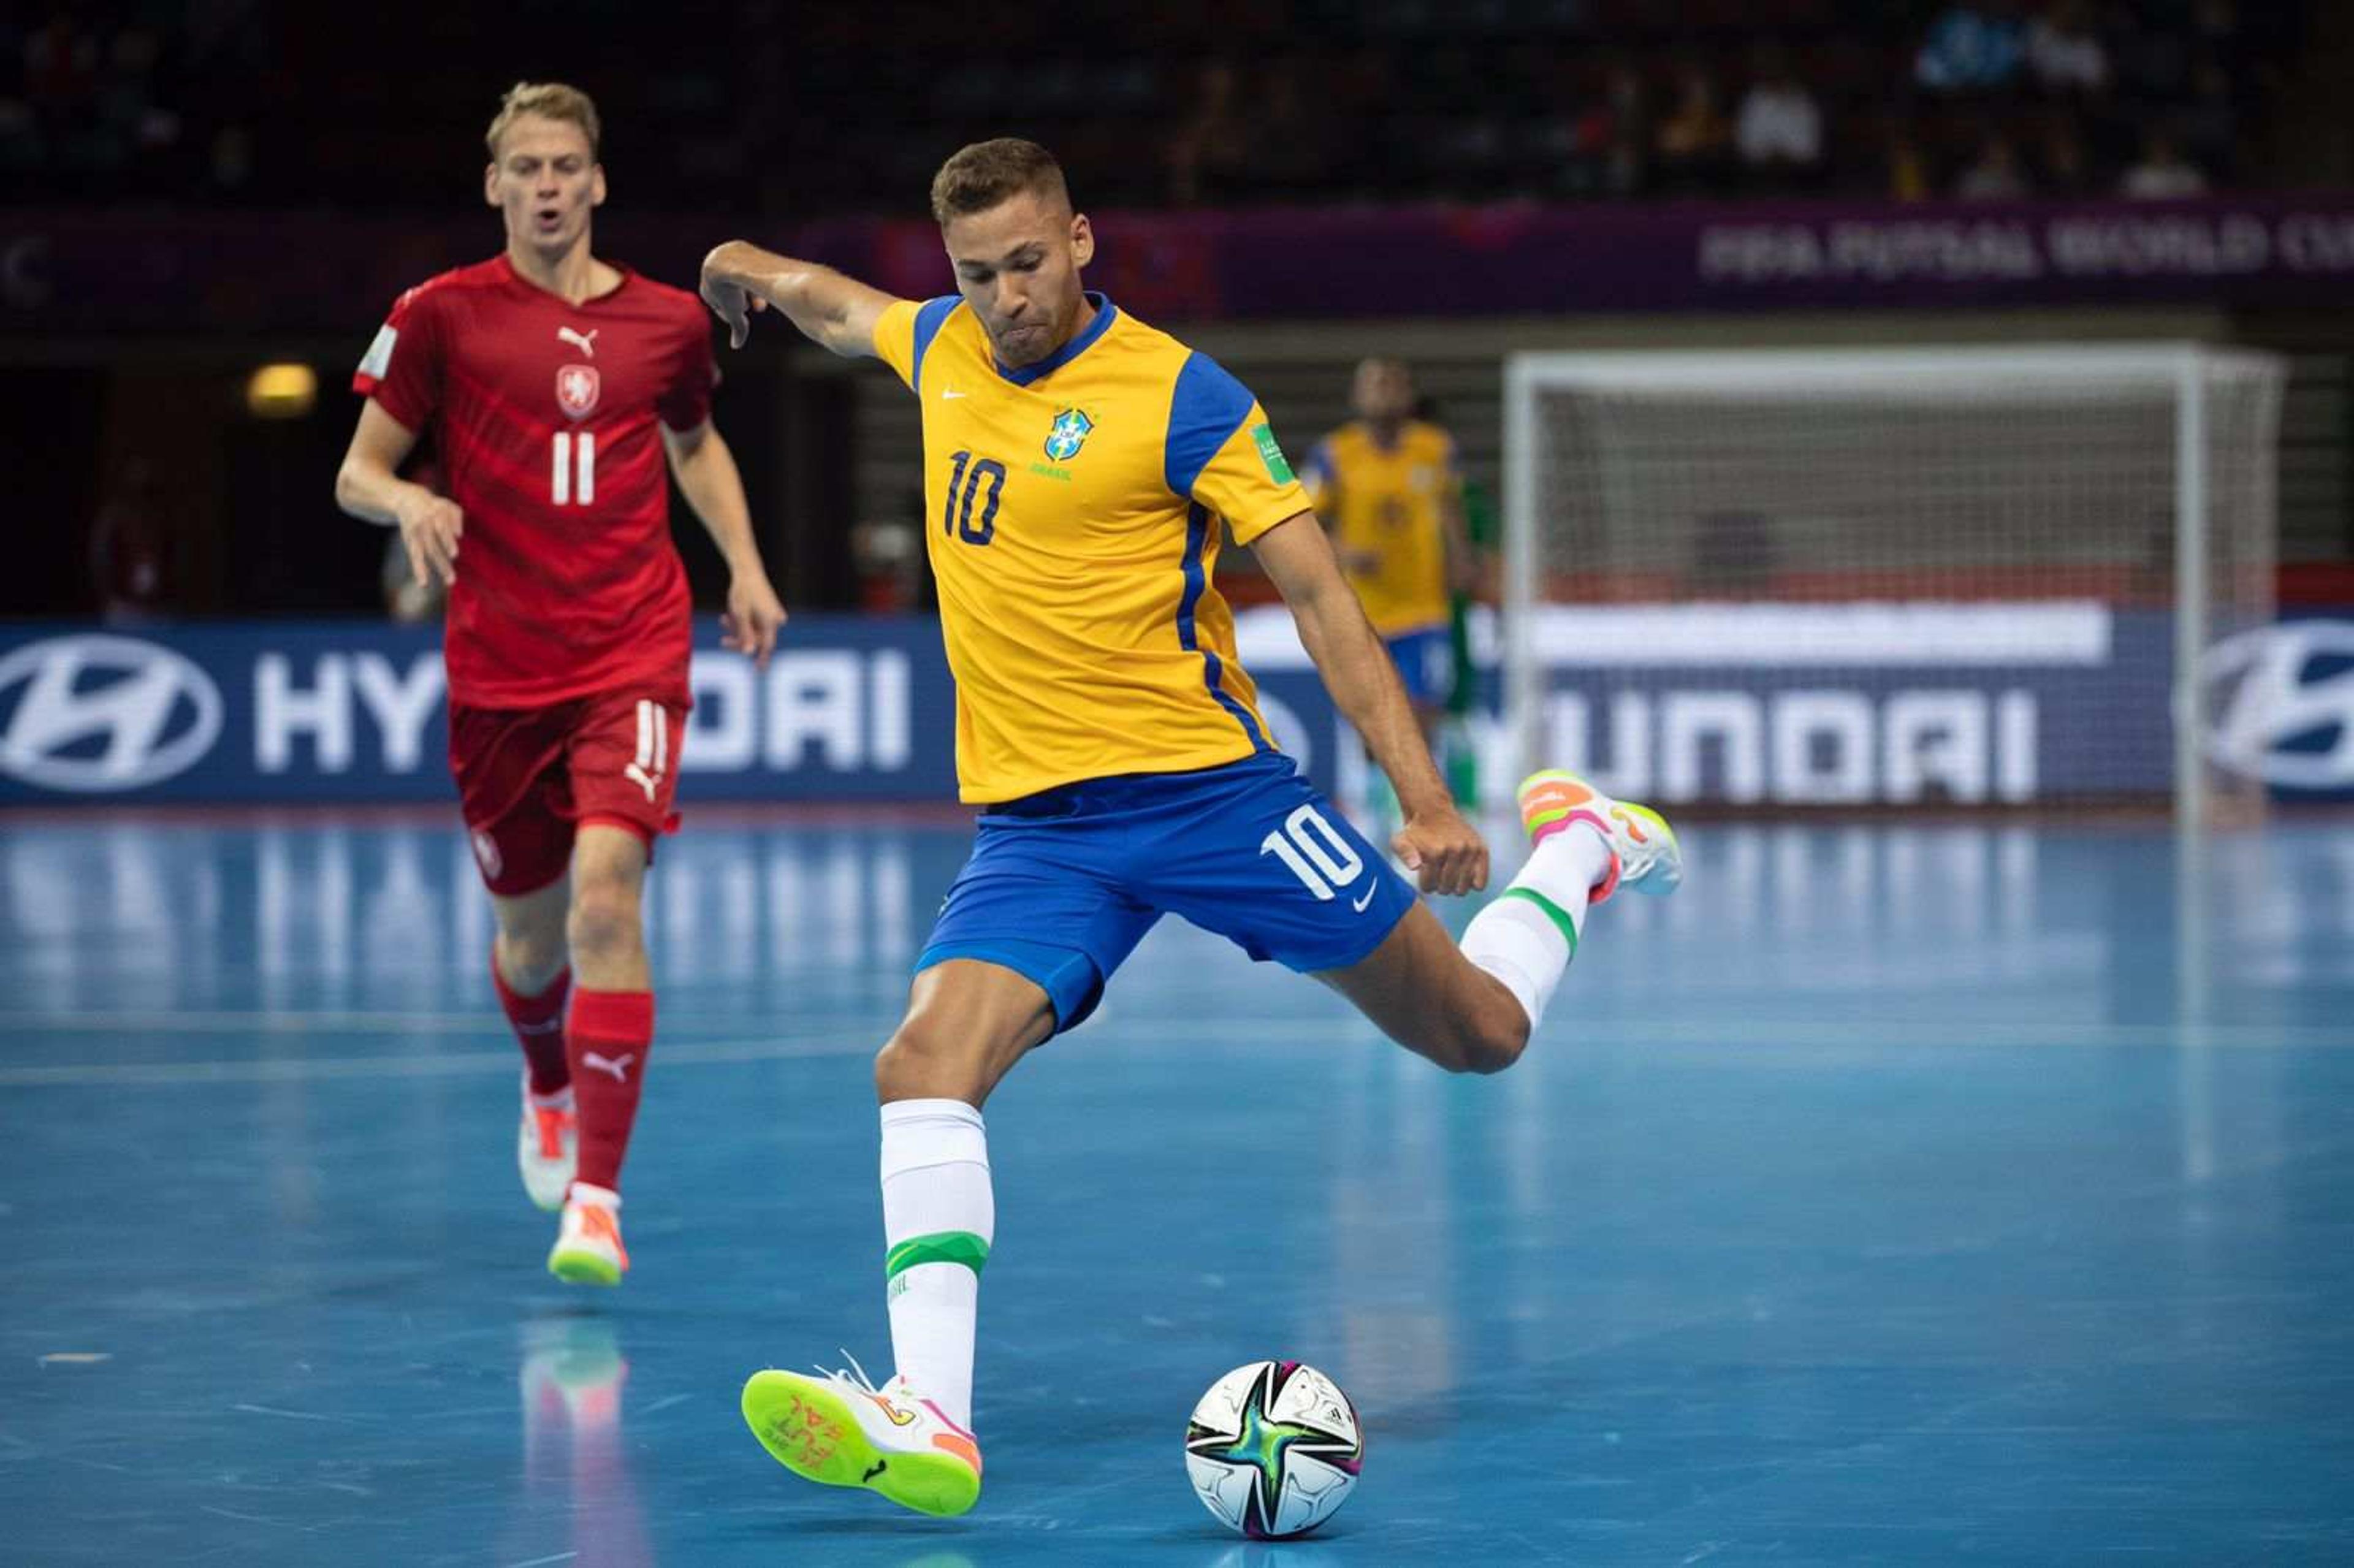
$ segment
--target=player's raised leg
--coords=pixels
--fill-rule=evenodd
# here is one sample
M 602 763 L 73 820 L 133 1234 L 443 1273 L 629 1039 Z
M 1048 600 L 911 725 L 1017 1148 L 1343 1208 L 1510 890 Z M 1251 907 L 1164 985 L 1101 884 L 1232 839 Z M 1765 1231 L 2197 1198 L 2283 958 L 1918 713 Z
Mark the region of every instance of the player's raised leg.
M 578 1123 L 563 1029 L 570 984 L 565 931 L 569 895 L 568 879 L 562 878 L 523 895 L 493 896 L 497 928 L 491 965 L 493 985 L 526 1061 L 516 1160 L 525 1188 L 535 1205 L 551 1213 L 561 1208 L 575 1171 Z
M 567 1196 L 561 1230 L 547 1264 L 551 1272 L 573 1283 L 617 1284 L 629 1266 L 619 1227 L 620 1171 L 637 1113 L 654 1029 L 654 1001 L 642 934 L 641 893 L 648 859 L 648 842 L 634 828 L 589 820 L 578 830 L 566 931 L 576 979 L 566 1024 L 566 1047 L 578 1118 L 578 1167 Z
M 1555 771 L 1535 774 L 1522 783 L 1517 797 L 1532 853 L 1512 882 L 1474 918 L 1458 948 L 1426 905 L 1410 911 L 1373 954 L 1352 967 L 1322 975 L 1394 1039 L 1452 1071 L 1496 1072 L 1518 1060 L 1577 949 L 1590 908 L 1625 888 L 1658 895 L 1673 891 L 1681 878 L 1681 849 L 1667 821 L 1649 808 L 1612 800 L 1575 775 Z
M 908 1508 L 938 1516 L 964 1513 L 978 1499 L 982 1461 L 971 1430 L 971 1392 L 979 1284 L 993 1235 L 994 1210 L 981 1103 L 1015 1061 L 1055 1030 L 1056 1008 L 1041 984 L 1000 964 L 956 958 L 918 971 L 905 1020 L 876 1059 L 875 1076 L 881 1110 L 886 1292 L 896 1372 L 880 1389 L 855 1370 L 818 1375 L 773 1369 L 753 1374 L 742 1393 L 745 1419 L 771 1455 L 796 1473 L 822 1484 L 865 1487 Z

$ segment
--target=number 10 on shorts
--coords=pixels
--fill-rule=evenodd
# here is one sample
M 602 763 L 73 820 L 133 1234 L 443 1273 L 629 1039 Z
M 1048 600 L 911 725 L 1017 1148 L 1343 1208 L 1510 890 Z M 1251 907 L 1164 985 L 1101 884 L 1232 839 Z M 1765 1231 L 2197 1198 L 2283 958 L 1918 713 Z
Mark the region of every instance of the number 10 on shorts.
M 553 503 L 559 506 L 567 504 L 590 505 L 594 500 L 595 436 L 590 431 L 556 433 L 553 438 L 551 477 Z
M 1313 804 L 1303 804 L 1291 812 L 1280 832 L 1272 832 L 1261 842 L 1260 853 L 1276 855 L 1320 902 L 1333 899 L 1337 888 L 1347 887 L 1363 871 L 1363 860 Z

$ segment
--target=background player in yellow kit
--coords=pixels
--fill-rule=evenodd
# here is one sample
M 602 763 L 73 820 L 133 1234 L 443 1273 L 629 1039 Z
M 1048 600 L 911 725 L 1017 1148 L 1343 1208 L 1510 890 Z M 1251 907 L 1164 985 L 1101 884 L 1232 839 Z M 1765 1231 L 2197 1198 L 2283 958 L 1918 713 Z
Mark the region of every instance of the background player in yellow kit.
M 1314 509 L 1331 533 L 1341 567 L 1396 665 L 1426 745 L 1435 744 L 1455 678 L 1449 627 L 1451 592 L 1469 588 L 1473 560 L 1464 528 L 1461 480 L 1453 440 L 1440 426 L 1413 418 L 1416 398 L 1411 372 L 1400 360 L 1376 357 L 1360 363 L 1352 379 L 1351 403 L 1357 418 L 1332 431 L 1313 448 L 1299 472 Z
M 1522 786 L 1522 814 L 1536 844 L 1525 869 L 1456 942 L 1383 857 L 1271 746 L 1213 575 L 1223 526 L 1256 554 L 1284 598 L 1335 701 L 1395 783 L 1406 818 L 1391 845 L 1426 891 L 1460 895 L 1486 885 L 1487 849 L 1447 798 L 1395 675 L 1255 398 L 1220 366 L 1082 288 L 1095 238 L 1045 149 L 1009 138 L 965 147 L 940 169 L 931 195 L 959 292 L 918 304 L 738 241 L 706 258 L 702 292 L 741 345 L 754 310 L 773 307 L 833 353 L 884 358 L 921 401 L 928 543 L 958 703 L 960 796 L 981 808 L 977 842 L 920 957 L 906 1017 L 877 1057 L 888 1307 L 897 1370 L 882 1388 L 850 1374 L 755 1373 L 742 1395 L 746 1420 L 774 1457 L 811 1480 L 866 1488 L 925 1513 L 960 1514 L 978 1499 L 982 1465 L 970 1411 L 978 1284 L 995 1217 L 981 1103 L 1023 1054 L 1088 1015 L 1109 977 L 1161 915 L 1171 912 L 1335 987 L 1393 1038 L 1452 1071 L 1497 1072 L 1518 1059 L 1573 953 L 1587 907 L 1624 884 L 1665 893 L 1681 875 L 1676 843 L 1661 819 L 1554 773 Z M 801 1255 L 789 1263 L 813 1275 L 833 1261 Z

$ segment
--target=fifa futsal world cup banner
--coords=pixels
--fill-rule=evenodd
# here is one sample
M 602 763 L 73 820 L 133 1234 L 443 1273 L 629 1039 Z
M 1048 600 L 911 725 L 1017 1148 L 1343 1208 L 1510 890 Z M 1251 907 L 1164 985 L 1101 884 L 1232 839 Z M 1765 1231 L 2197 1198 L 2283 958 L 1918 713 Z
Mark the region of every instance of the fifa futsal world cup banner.
M 1101 249 L 1088 276 L 1128 309 L 1150 321 L 1387 317 L 1404 298 L 1431 317 L 1616 312 L 1925 309 L 2119 303 L 2341 307 L 2354 279 L 2354 192 L 2317 191 L 2171 201 L 1594 203 L 1096 214 Z M 45 210 L 19 206 L 0 211 L 0 334 L 352 332 L 355 299 L 377 308 L 424 274 L 476 258 L 483 245 L 476 218 L 422 225 L 411 215 L 155 212 L 141 207 Z M 925 299 L 947 285 L 937 228 L 912 210 L 907 219 L 842 219 L 807 225 L 778 242 L 892 291 Z M 690 286 L 705 247 L 737 226 L 734 214 L 599 217 L 599 239 L 651 276 Z M 1380 255 L 1380 268 L 1333 266 L 1334 255 Z
M 1590 770 L 1614 789 L 1666 804 L 2030 805 L 2166 794 L 2171 786 L 2170 617 L 2091 603 L 1552 608 L 1532 630 L 1548 672 L 1543 735 L 1553 761 Z M 444 681 L 436 630 L 355 621 L 108 628 L 20 623 L 0 630 L 0 804 L 139 803 L 257 804 L 450 801 Z M 748 801 L 954 801 L 954 693 L 933 620 L 797 615 L 766 671 L 718 648 L 716 625 L 699 626 L 691 715 L 680 764 L 682 804 Z M 2211 758 L 2290 797 L 2354 799 L 2354 610 L 2307 613 L 2221 641 L 2207 656 Z M 1240 616 L 1242 662 L 1257 675 L 1270 730 L 1322 788 L 1356 799 L 1366 765 L 1278 608 Z M 1488 780 L 1511 777 L 1512 746 L 1490 703 L 1468 722 Z M 1492 699 L 1493 627 L 1481 620 L 1473 645 Z

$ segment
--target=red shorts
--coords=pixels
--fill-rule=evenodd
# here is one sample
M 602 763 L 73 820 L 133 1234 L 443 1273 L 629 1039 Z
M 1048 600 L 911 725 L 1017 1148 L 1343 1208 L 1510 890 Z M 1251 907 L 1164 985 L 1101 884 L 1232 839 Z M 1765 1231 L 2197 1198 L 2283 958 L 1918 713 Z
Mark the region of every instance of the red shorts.
M 452 705 L 450 715 L 450 757 L 462 813 L 485 884 L 493 895 L 514 896 L 545 888 L 567 873 L 577 827 L 593 821 L 632 831 L 645 842 L 650 861 L 656 839 L 678 826 L 673 807 L 676 761 L 684 732 L 684 707 L 629 693 L 604 693 L 532 709 L 484 709 Z

